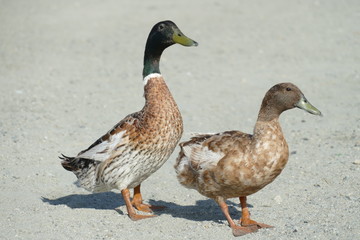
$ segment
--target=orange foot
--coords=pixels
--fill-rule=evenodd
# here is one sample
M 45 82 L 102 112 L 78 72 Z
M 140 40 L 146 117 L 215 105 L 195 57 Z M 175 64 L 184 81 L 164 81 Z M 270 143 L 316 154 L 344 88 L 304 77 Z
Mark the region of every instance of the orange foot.
M 248 227 L 243 226 L 233 225 L 232 227 L 231 225 L 233 235 L 236 237 L 245 235 L 246 234 L 256 232 L 258 231 L 258 228 L 255 226 L 246 226 Z
M 239 221 L 240 225 L 246 227 L 254 226 L 258 228 L 258 229 L 263 228 L 272 228 L 274 227 L 266 224 L 260 223 L 250 219 L 250 213 L 247 206 L 246 201 L 247 200 L 246 196 L 242 196 L 244 197 L 239 197 L 242 210 L 242 216 Z
M 144 212 L 148 212 L 149 213 L 153 212 L 153 210 L 161 210 L 165 208 L 164 206 L 158 206 L 147 204 L 141 203 L 143 202 L 134 201 L 134 198 L 131 203 L 137 210 Z
M 248 218 L 243 219 L 242 217 L 239 222 L 242 225 L 240 226 L 249 227 L 257 227 L 258 229 L 263 228 L 273 228 L 273 226 L 262 223 L 259 223 L 255 221 Z
M 128 214 L 131 220 L 135 221 L 139 220 L 144 219 L 155 217 L 157 216 L 155 215 L 141 215 L 137 214 L 130 200 L 130 193 L 128 189 L 123 189 L 121 192 L 125 202 Z
M 259 229 L 255 226 L 240 226 L 235 224 L 229 213 L 228 207 L 223 197 L 216 197 L 215 200 L 219 205 L 229 224 L 232 230 L 233 235 L 237 237 L 238 236 L 242 236 L 249 233 L 255 232 Z
M 138 186 L 134 188 L 134 194 L 133 198 L 131 202 L 132 206 L 133 206 L 138 210 L 144 212 L 146 212 L 151 213 L 153 209 L 154 210 L 160 210 L 166 208 L 163 206 L 157 206 L 146 204 L 143 203 L 142 195 L 141 194 L 140 189 L 140 185 L 138 185 Z
M 128 214 L 131 220 L 135 221 L 154 217 L 158 216 L 156 215 L 140 215 L 133 212 L 129 212 Z

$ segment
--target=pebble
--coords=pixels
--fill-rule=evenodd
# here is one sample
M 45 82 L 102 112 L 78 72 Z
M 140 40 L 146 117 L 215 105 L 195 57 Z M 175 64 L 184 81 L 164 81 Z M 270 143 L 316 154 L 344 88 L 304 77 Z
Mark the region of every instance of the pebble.
M 360 165 L 360 160 L 356 160 L 352 163 L 355 165 Z
M 282 199 L 280 195 L 278 195 L 274 197 L 274 199 L 277 204 L 281 204 L 282 203 Z

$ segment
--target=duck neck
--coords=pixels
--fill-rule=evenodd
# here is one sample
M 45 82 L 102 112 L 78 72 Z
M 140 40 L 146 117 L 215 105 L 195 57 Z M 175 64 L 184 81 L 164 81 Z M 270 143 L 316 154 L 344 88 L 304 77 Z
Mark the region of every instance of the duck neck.
M 159 65 L 161 56 L 163 52 L 168 46 L 167 46 L 163 44 L 157 44 L 150 40 L 148 40 L 145 48 L 144 59 L 143 78 L 153 73 L 160 73 Z
M 181 119 L 181 115 L 178 108 L 176 103 L 171 94 L 164 80 L 161 75 L 155 74 L 149 75 L 150 79 L 147 80 L 147 83 L 144 88 L 145 105 L 143 109 L 144 116 L 143 120 L 144 120 L 143 124 L 147 124 L 148 128 L 155 128 L 163 126 L 162 124 L 168 125 L 172 125 L 176 124 L 181 125 L 182 123 Z
M 147 109 L 148 108 L 163 108 L 172 107 L 177 108 L 174 100 L 163 78 L 160 74 L 154 74 L 148 75 L 147 78 L 148 78 L 147 83 L 144 87 L 144 95 Z
M 261 139 L 266 135 L 283 135 L 282 132 L 282 130 L 279 122 L 279 118 L 275 118 L 269 121 L 264 121 L 258 120 L 256 123 L 254 130 L 254 137 L 259 140 L 260 139 Z
M 277 121 L 281 113 L 281 112 L 279 109 L 275 108 L 268 104 L 263 102 L 262 106 L 261 107 L 259 112 L 257 121 L 265 122 L 269 122 L 275 120 Z
M 254 136 L 258 138 L 268 133 L 279 135 L 282 135 L 282 132 L 279 121 L 279 117 L 282 111 L 276 108 L 272 107 L 272 104 L 268 104 L 270 103 L 266 101 L 263 101 L 258 116 L 257 122 L 254 129 Z

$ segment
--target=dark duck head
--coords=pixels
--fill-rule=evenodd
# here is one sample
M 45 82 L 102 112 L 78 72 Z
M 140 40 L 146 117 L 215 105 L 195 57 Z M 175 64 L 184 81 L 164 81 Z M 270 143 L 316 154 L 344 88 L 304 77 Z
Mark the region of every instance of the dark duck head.
M 197 42 L 185 36 L 176 25 L 176 24 L 171 21 L 163 21 L 154 25 L 149 34 L 146 44 L 144 58 L 144 64 L 143 75 L 144 79 L 147 75 L 154 73 L 160 73 L 159 64 L 161 55 L 164 50 L 168 47 L 172 45 L 177 43 L 186 46 L 197 46 L 198 44 Z

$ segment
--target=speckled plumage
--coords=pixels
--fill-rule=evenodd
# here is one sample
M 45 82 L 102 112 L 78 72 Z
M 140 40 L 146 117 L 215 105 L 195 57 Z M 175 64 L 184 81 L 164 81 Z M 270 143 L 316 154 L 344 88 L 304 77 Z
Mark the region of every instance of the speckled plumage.
M 183 130 L 182 118 L 177 106 L 163 78 L 160 74 L 152 74 L 144 88 L 146 103 L 144 107 L 141 111 L 131 114 L 126 117 L 86 150 L 82 151 L 70 162 L 63 162 L 63 166 L 72 165 L 77 165 L 84 161 L 96 162 L 98 164 L 91 164 L 86 167 L 74 169 L 73 171 L 79 179 L 81 186 L 93 192 L 106 191 L 114 189 L 134 188 L 162 166 L 173 151 L 181 137 Z
M 145 105 L 141 111 L 128 115 L 88 148 L 82 151 L 75 157 L 62 156 L 62 166 L 76 175 L 82 187 L 94 192 L 108 191 L 112 189 L 120 190 L 125 201 L 128 213 L 132 220 L 138 220 L 156 215 L 140 215 L 136 213 L 133 207 L 141 211 L 150 212 L 155 206 L 143 204 L 140 189 L 140 184 L 163 165 L 173 151 L 181 137 L 183 130 L 182 118 L 178 108 L 160 72 L 159 65 L 161 54 L 168 47 L 176 43 L 186 46 L 197 46 L 197 42 L 186 37 L 172 21 L 164 21 L 156 24 L 151 30 L 145 47 L 143 72 Z M 130 200 L 129 188 L 134 188 L 134 198 Z
M 213 199 L 217 196 L 222 196 L 225 198 L 231 198 L 243 195 L 249 195 L 254 193 L 273 181 L 280 173 L 287 162 L 288 154 L 288 147 L 280 127 L 276 121 L 275 123 L 257 123 L 258 131 L 258 136 L 251 135 L 238 131 L 231 131 L 220 133 L 215 135 L 199 136 L 193 137 L 190 141 L 180 144 L 185 158 L 190 157 L 182 167 L 186 165 L 194 171 L 186 171 L 182 169 L 178 169 L 179 173 L 178 178 L 181 183 L 185 183 L 184 185 L 198 190 L 202 194 Z M 189 180 L 195 177 L 198 181 L 192 181 L 191 185 L 186 184 Z M 195 170 L 197 177 L 193 176 Z M 213 157 L 209 158 L 210 152 Z M 265 132 L 264 134 L 259 132 Z
M 215 134 L 206 134 L 195 136 L 188 141 L 180 144 L 181 149 L 175 165 L 178 180 L 183 185 L 189 188 L 195 189 L 203 195 L 213 199 L 220 205 L 232 228 L 235 236 L 241 235 L 255 231 L 259 228 L 264 227 L 270 227 L 269 225 L 257 223 L 248 217 L 248 211 L 246 207 L 246 196 L 250 195 L 258 191 L 274 180 L 281 172 L 285 166 L 288 160 L 289 154 L 288 146 L 283 135 L 279 121 L 279 117 L 282 112 L 297 106 L 311 113 L 320 115 L 320 112 L 309 103 L 298 88 L 294 85 L 290 83 L 283 83 L 274 86 L 267 93 L 264 98 L 254 130 L 253 134 L 248 134 L 238 131 L 231 131 Z M 239 197 L 243 208 L 242 227 L 235 225 L 228 212 L 225 199 Z M 251 229 L 248 225 L 253 225 Z M 307 104 L 304 108 L 303 104 Z

